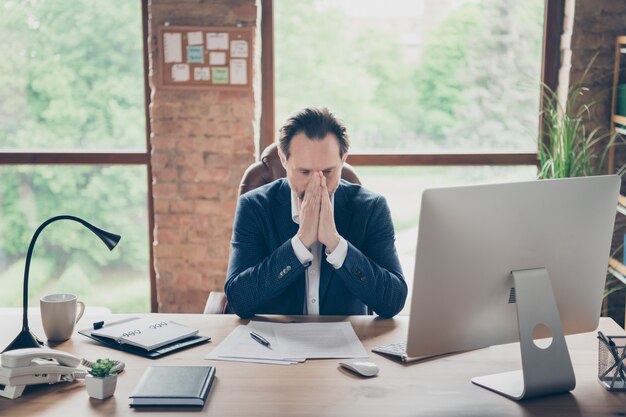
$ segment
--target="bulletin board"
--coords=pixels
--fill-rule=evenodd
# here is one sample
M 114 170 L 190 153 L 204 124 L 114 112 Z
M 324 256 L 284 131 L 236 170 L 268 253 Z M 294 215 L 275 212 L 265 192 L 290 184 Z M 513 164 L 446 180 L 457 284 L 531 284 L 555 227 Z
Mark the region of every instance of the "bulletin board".
M 157 86 L 163 88 L 200 88 L 230 90 L 246 90 L 252 88 L 252 66 L 254 31 L 252 27 L 200 27 L 178 26 L 159 26 L 158 31 L 158 63 Z

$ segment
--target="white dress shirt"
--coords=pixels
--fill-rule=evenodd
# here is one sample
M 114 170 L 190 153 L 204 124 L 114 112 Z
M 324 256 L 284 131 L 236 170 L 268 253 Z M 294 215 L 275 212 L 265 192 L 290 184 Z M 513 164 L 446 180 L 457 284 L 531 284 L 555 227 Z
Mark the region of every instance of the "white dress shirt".
M 316 241 L 312 246 L 310 250 L 303 244 L 297 235 L 291 239 L 291 243 L 297 258 L 303 265 L 311 261 L 311 265 L 306 269 L 306 282 L 305 301 L 303 314 L 314 315 L 319 315 L 319 288 L 321 268 L 322 250 L 322 244 Z M 328 254 L 326 260 L 336 269 L 340 269 L 347 255 L 348 247 L 347 242 L 344 238 L 340 236 L 340 241 L 337 247 L 332 253 Z M 296 193 L 291 191 L 291 206 L 292 218 L 295 223 L 299 225 L 299 218 L 300 210 L 298 206 Z M 334 196 L 331 196 L 331 205 L 334 209 Z

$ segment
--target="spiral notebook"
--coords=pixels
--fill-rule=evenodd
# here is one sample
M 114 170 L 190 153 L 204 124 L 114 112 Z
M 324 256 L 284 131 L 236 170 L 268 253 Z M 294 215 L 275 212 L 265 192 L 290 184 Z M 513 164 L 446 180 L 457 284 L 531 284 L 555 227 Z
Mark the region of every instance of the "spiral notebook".
M 148 350 L 153 350 L 162 346 L 196 335 L 198 330 L 179 324 L 175 322 L 142 318 L 125 322 L 92 331 L 92 335 L 114 339 L 119 343 L 128 344 Z
M 95 323 L 93 328 L 80 330 L 79 333 L 111 347 L 154 359 L 166 354 L 191 346 L 209 341 L 209 337 L 198 335 L 198 330 L 172 321 L 134 317 L 104 324 Z

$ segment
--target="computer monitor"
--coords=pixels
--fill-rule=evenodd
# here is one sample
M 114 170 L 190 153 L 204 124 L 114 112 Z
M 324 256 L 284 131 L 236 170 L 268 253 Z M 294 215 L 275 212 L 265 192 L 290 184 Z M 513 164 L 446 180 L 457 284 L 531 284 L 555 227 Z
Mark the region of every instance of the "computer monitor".
M 420 216 L 407 347 L 408 356 L 432 355 L 469 350 L 499 344 L 520 341 L 523 370 L 473 379 L 472 382 L 514 399 L 568 391 L 574 388 L 575 380 L 563 334 L 593 331 L 598 326 L 620 184 L 619 176 L 598 176 L 430 189 L 423 192 Z M 538 347 L 534 339 L 552 335 L 552 344 L 546 348 Z

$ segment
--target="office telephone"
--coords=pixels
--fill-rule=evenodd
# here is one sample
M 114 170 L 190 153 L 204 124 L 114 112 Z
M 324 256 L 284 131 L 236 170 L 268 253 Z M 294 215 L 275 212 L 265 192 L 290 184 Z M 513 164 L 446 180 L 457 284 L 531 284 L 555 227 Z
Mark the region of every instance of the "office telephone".
M 27 385 L 44 384 L 53 384 L 59 382 L 71 382 L 78 378 L 84 378 L 87 372 L 76 368 L 82 363 L 80 359 L 68 353 L 47 348 L 28 348 L 4 352 L 0 356 L 0 396 L 11 399 L 19 398 Z

